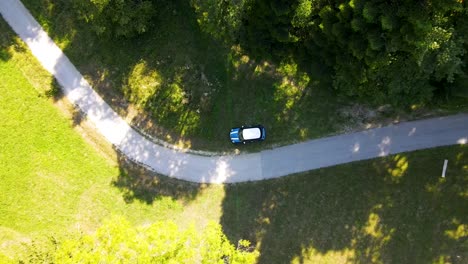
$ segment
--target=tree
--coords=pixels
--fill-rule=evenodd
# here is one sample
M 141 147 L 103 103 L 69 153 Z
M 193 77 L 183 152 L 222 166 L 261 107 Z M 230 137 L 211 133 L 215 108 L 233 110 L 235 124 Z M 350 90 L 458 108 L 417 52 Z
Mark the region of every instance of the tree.
M 200 235 L 193 226 L 182 231 L 175 223 L 168 221 L 157 222 L 147 226 L 135 228 L 126 220 L 122 218 L 114 218 L 105 222 L 95 233 L 72 238 L 60 243 L 54 255 L 56 263 L 201 263 L 254 263 L 258 255 L 258 251 L 249 252 L 237 249 L 231 244 L 223 233 L 219 224 L 211 222 Z M 249 243 L 241 240 L 240 244 L 248 247 Z
M 223 0 L 191 0 L 191 4 L 194 8 L 197 15 L 197 20 L 201 29 L 205 32 L 210 34 L 219 40 L 222 40 L 226 42 L 236 42 L 239 38 L 239 31 L 246 13 L 250 6 L 252 0 L 239 0 L 235 1 Z
M 309 49 L 309 54 L 317 54 L 317 46 L 322 49 L 323 61 L 328 62 L 329 66 L 334 68 L 334 87 L 340 94 L 360 98 L 377 103 L 390 102 L 394 104 L 405 105 L 430 102 L 435 89 L 440 89 L 448 83 L 453 83 L 456 78 L 463 76 L 463 59 L 468 41 L 465 24 L 467 9 L 463 1 L 375 1 L 353 0 L 348 2 L 323 0 L 299 0 L 296 6 L 288 31 L 299 39 L 297 46 Z M 311 42 L 317 45 L 306 45 Z
M 104 35 L 108 37 L 114 36 L 119 37 L 132 37 L 145 32 L 149 29 L 151 20 L 155 13 L 152 2 L 148 0 L 73 0 L 73 4 L 81 19 L 82 19 L 91 25 L 92 29 L 99 35 Z
M 322 61 L 333 70 L 333 87 L 340 95 L 356 97 L 372 103 L 391 103 L 404 106 L 430 102 L 436 89 L 446 89 L 459 78 L 465 78 L 464 71 L 468 41 L 468 10 L 465 1 L 425 0 L 420 1 L 406 0 L 378 0 L 374 1 L 360 0 L 343 1 L 333 0 L 266 0 L 246 1 L 212 0 L 208 1 L 192 0 L 196 7 L 202 27 L 209 28 L 208 32 L 222 38 L 225 32 L 234 32 L 243 49 L 252 55 L 282 60 L 293 54 L 306 62 Z M 224 23 L 234 16 L 236 23 Z M 229 15 L 233 9 L 235 16 Z

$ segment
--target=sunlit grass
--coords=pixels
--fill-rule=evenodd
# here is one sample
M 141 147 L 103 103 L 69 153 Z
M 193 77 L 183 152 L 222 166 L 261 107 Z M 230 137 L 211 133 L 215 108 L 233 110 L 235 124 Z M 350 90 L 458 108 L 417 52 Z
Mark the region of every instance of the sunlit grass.
M 282 105 L 283 110 L 279 113 L 277 113 L 277 120 L 281 122 L 289 122 L 289 113 L 297 110 L 296 104 L 300 101 L 304 95 L 305 91 L 308 87 L 310 80 L 309 75 L 303 72 L 298 72 L 298 65 L 293 61 L 287 61 L 289 62 L 284 62 L 277 68 L 278 75 L 283 76 L 279 82 L 275 83 L 275 89 L 274 100 L 280 105 Z M 301 139 L 303 139 L 304 135 L 300 130 L 299 134 Z
M 209 220 L 215 221 L 219 223 L 222 215 L 222 205 L 225 195 L 225 191 L 224 186 L 220 185 L 205 185 L 194 200 L 189 203 L 185 204 L 183 212 L 177 215 L 170 216 L 170 218 L 183 226 L 187 226 L 191 223 L 194 222 L 198 224 L 197 228 L 205 227 Z
M 454 226 L 454 229 L 450 230 L 446 230 L 445 233 L 448 237 L 455 240 L 459 240 L 463 238 L 468 237 L 468 224 L 462 224 L 460 220 L 458 219 L 453 219 L 452 222 Z
M 152 69 L 148 69 L 148 65 L 144 60 L 134 66 L 128 77 L 127 84 L 123 86 L 124 93 L 130 102 L 134 103 L 137 105 L 145 105 L 152 95 L 156 93 L 156 92 L 160 86 L 162 81 L 159 73 Z M 105 76 L 102 77 L 106 78 Z
M 140 225 L 162 219 L 173 219 L 185 226 L 193 220 L 201 226 L 209 219 L 220 220 L 233 243 L 240 238 L 252 240 L 262 252 L 260 263 L 338 263 L 373 262 L 411 263 L 450 262 L 467 250 L 462 242 L 466 235 L 467 163 L 466 147 L 448 147 L 402 154 L 395 156 L 333 167 L 275 180 L 223 186 L 198 186 L 194 199 L 172 195 L 182 189 L 190 195 L 190 183 L 180 183 L 164 187 L 163 180 L 149 176 L 142 180 L 119 187 L 114 181 L 125 174 L 123 166 L 117 159 L 102 156 L 85 143 L 72 127 L 72 122 L 65 117 L 31 86 L 30 71 L 43 73 L 36 63 L 28 71 L 22 65 L 35 60 L 27 54 L 22 62 L 15 59 L 2 61 L 0 65 L 1 108 L 2 124 L 0 128 L 0 238 L 0 263 L 23 250 L 21 243 L 37 239 L 47 239 L 48 235 L 62 236 L 73 230 L 94 230 L 102 220 L 114 214 L 123 215 L 133 223 Z M 246 90 L 234 95 L 257 95 L 262 98 L 273 98 L 254 88 L 261 81 L 253 79 L 241 83 L 246 85 Z M 441 167 L 445 158 L 450 161 L 446 180 L 440 180 Z M 222 106 L 234 111 L 238 102 L 225 99 Z M 38 80 L 47 90 L 52 78 L 46 74 L 46 78 Z M 249 65 L 246 74 L 254 72 L 256 65 Z M 3 20 L 0 24 L 1 32 L 7 32 Z M 13 58 L 18 58 L 15 50 L 9 50 Z M 174 90 L 182 93 L 184 85 Z M 147 188 L 137 189 L 142 182 Z M 256 101 L 240 98 L 251 104 Z M 308 133 L 317 133 L 318 126 Z M 272 69 L 262 68 L 261 74 Z M 139 174 L 131 170 L 130 177 Z
M 2 95 L 0 98 L 2 122 L 0 133 L 2 152 L 0 156 L 0 208 L 2 212 L 0 216 L 0 226 L 12 230 L 11 234 L 31 238 L 35 234 L 39 236 L 59 232 L 63 232 L 73 226 L 77 220 L 76 216 L 80 214 L 80 209 L 76 207 L 76 199 L 90 202 L 99 200 L 98 196 L 83 195 L 83 191 L 95 185 L 106 186 L 106 179 L 118 175 L 118 169 L 104 158 L 98 156 L 90 147 L 86 145 L 77 133 L 73 133 L 71 122 L 63 117 L 43 98 L 39 98 L 37 92 L 23 76 L 14 63 L 10 62 L 0 62 L 0 86 Z M 105 211 L 95 209 L 100 213 L 94 215 L 95 219 L 101 218 Z M 92 206 L 88 205 L 86 211 L 98 207 L 98 203 Z M 94 184 L 90 179 L 97 180 Z
M 330 264 L 328 263 L 339 264 L 348 263 L 350 258 L 351 260 L 354 256 L 354 250 L 350 249 L 336 250 L 338 251 L 331 250 L 325 253 L 321 253 L 313 248 L 304 248 L 298 256 L 294 256 L 290 264 L 301 264 L 305 263 L 324 264 Z
M 400 154 L 387 157 L 326 168 L 268 181 L 230 185 L 226 187 L 223 210 L 222 223 L 233 242 L 241 237 L 254 241 L 261 253 L 259 263 L 429 263 L 462 263 L 466 260 L 468 247 L 466 243 L 468 217 L 467 196 L 462 195 L 468 189 L 468 177 L 465 168 L 467 163 L 467 146 L 452 146 Z M 450 160 L 446 178 L 440 178 L 444 159 Z
M 139 199 L 127 199 L 138 194 L 132 189 L 128 190 L 113 183 L 125 175 L 127 163 L 117 158 L 117 154 L 100 137 L 94 138 L 99 142 L 90 142 L 94 136 L 90 136 L 84 127 L 75 127 L 69 113 L 64 113 L 45 95 L 55 85 L 52 78 L 39 64 L 28 51 L 24 44 L 18 41 L 3 20 L 0 20 L 0 50 L 2 54 L 0 61 L 0 115 L 2 119 L 0 127 L 0 263 L 21 259 L 25 259 L 26 249 L 33 243 L 45 244 L 51 236 L 59 239 L 76 232 L 93 232 L 104 220 L 116 215 L 123 216 L 136 225 L 154 222 L 158 220 L 175 219 L 183 228 L 193 222 L 201 228 L 211 219 L 219 220 L 223 189 L 218 187 L 214 192 L 206 191 L 197 196 L 197 200 L 192 201 L 189 194 L 197 189 L 188 183 L 181 189 L 177 185 L 162 183 L 168 181 L 151 174 L 147 177 L 153 184 L 149 190 L 156 191 L 158 196 L 146 191 L 149 195 L 156 196 L 149 202 Z M 146 172 L 138 170 L 131 173 L 131 177 L 143 177 Z M 96 148 L 102 143 L 105 151 Z M 176 192 L 187 193 L 181 196 L 175 195 Z
M 392 181 L 398 183 L 401 179 L 399 178 L 403 177 L 407 170 L 409 165 L 406 157 L 402 155 L 395 155 L 393 159 L 394 164 L 389 164 L 387 170 Z
M 166 1 L 155 3 L 158 13 L 153 30 L 137 38 L 126 40 L 107 40 L 97 37 L 85 21 L 80 21 L 67 1 L 25 0 L 25 4 L 53 38 L 102 97 L 120 114 L 135 125 L 152 135 L 178 145 L 198 149 L 232 151 L 232 146 L 227 135 L 228 130 L 237 125 L 262 124 L 269 130 L 267 141 L 260 145 L 251 145 L 242 149 L 253 151 L 263 148 L 331 134 L 341 131 L 337 99 L 321 80 L 313 78 L 294 61 L 275 62 L 262 59 L 242 49 L 240 45 L 225 46 L 201 32 L 193 10 L 187 1 Z

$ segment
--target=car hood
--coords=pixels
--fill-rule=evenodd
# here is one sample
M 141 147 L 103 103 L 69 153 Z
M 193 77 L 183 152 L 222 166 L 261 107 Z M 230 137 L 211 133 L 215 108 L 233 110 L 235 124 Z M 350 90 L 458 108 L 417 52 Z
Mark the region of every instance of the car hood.
M 240 143 L 241 141 L 239 136 L 240 130 L 240 128 L 233 128 L 232 130 L 231 128 L 230 134 L 230 138 L 233 143 Z

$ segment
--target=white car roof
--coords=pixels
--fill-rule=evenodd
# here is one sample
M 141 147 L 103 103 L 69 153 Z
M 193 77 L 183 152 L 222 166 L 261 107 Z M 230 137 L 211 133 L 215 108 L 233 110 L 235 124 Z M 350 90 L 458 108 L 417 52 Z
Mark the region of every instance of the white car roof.
M 244 140 L 257 139 L 261 137 L 261 132 L 259 128 L 247 128 L 242 130 L 242 136 Z

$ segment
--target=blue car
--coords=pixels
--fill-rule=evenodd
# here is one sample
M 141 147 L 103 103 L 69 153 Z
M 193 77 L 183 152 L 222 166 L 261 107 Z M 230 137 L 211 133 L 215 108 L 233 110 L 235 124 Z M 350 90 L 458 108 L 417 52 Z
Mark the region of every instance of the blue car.
M 254 126 L 243 126 L 239 128 L 232 128 L 230 132 L 230 138 L 232 143 L 237 144 L 245 144 L 250 142 L 261 141 L 265 140 L 266 134 L 265 128 L 261 125 L 256 125 Z

